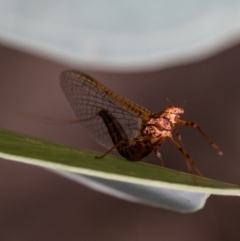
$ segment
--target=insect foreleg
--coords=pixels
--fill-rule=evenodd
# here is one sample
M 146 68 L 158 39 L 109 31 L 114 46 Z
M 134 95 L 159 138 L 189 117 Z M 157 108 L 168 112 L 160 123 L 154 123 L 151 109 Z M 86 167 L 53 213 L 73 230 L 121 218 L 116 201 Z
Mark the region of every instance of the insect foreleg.
M 201 134 L 202 135 L 204 136 L 206 140 L 210 143 L 213 148 L 217 150 L 219 155 L 222 155 L 222 152 L 218 146 L 206 135 L 197 123 L 188 121 L 181 120 L 177 120 L 177 123 L 181 125 L 190 126 L 196 128 Z

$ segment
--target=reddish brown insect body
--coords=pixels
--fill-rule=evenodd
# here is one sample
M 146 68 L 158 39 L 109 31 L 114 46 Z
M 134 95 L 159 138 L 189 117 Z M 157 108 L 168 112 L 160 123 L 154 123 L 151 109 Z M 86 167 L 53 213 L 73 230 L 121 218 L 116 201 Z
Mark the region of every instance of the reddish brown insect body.
M 201 129 L 197 123 L 193 122 L 184 121 L 180 119 L 180 115 L 184 113 L 183 107 L 171 106 L 166 108 L 161 112 L 157 113 L 153 113 L 141 106 L 124 98 L 110 90 L 91 77 L 83 73 L 73 70 L 69 70 L 62 73 L 60 79 L 61 86 L 75 113 L 81 123 L 88 129 L 90 133 L 96 140 L 109 149 L 107 152 L 98 158 L 102 158 L 114 149 L 117 149 L 120 154 L 129 161 L 139 161 L 153 151 L 160 160 L 160 165 L 165 166 L 158 149 L 167 138 L 179 149 L 186 159 L 188 169 L 192 174 L 192 167 L 196 170 L 199 175 L 203 176 L 200 171 L 185 150 L 182 143 L 180 134 L 175 128 L 175 124 L 195 127 L 220 154 L 222 154 L 220 149 Z M 178 142 L 173 139 L 172 132 L 176 134 Z

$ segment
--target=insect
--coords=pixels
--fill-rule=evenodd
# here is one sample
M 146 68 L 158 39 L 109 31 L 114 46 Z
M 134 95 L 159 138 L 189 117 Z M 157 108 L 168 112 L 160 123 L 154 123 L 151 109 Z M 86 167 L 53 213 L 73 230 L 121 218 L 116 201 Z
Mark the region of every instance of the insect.
M 130 161 L 139 161 L 153 151 L 160 160 L 160 165 L 164 167 L 164 162 L 158 149 L 166 139 L 169 139 L 178 150 L 182 153 L 185 158 L 187 167 L 190 173 L 192 173 L 192 167 L 200 176 L 204 176 L 185 150 L 181 140 L 181 136 L 175 127 L 176 124 L 193 127 L 197 129 L 200 133 L 218 152 L 221 156 L 222 153 L 219 147 L 205 134 L 197 123 L 181 120 L 180 115 L 184 113 L 184 109 L 178 106 L 172 106 L 165 108 L 162 112 L 153 113 L 149 110 L 131 101 L 126 99 L 112 91 L 93 78 L 84 73 L 74 70 L 66 70 L 60 74 L 60 85 L 65 95 L 72 107 L 79 121 L 89 132 L 91 136 L 109 150 L 98 158 L 102 158 L 115 149 L 126 159 Z M 173 138 L 172 133 L 176 133 L 177 141 Z

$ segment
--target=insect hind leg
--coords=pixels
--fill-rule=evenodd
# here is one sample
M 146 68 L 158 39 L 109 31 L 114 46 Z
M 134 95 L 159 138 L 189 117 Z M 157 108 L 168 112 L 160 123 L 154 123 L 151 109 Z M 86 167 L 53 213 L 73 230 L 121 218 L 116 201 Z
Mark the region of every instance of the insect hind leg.
M 94 158 L 100 159 L 107 155 L 108 154 L 115 149 L 116 149 L 121 145 L 135 143 L 140 141 L 149 140 L 149 137 L 147 136 L 143 137 L 141 137 L 125 139 L 118 141 L 115 145 L 102 155 L 101 156 L 97 156 Z
M 125 139 L 120 141 L 111 148 L 106 152 L 102 155 L 100 156 L 95 156 L 95 158 L 100 159 L 107 155 L 108 154 L 119 146 L 119 145 L 124 144 L 128 144 L 135 141 L 133 140 L 135 139 Z

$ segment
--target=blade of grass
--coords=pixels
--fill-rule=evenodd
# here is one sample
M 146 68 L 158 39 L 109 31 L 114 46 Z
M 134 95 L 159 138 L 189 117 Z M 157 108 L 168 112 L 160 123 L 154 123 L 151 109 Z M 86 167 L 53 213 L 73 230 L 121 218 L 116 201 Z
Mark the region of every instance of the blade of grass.
M 190 175 L 176 171 L 139 162 L 137 163 L 129 162 L 119 157 L 109 155 L 105 158 L 100 160 L 95 158 L 99 153 L 83 149 L 71 148 L 19 134 L 10 131 L 0 130 L 0 156 L 3 158 L 51 168 L 59 169 L 76 173 L 108 179 L 157 187 L 171 188 L 179 190 L 222 195 L 240 195 L 240 187 L 236 185 L 230 184 L 196 176 L 195 178 L 201 187 L 197 186 Z

